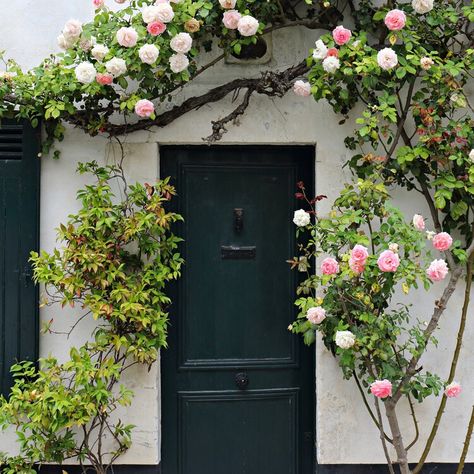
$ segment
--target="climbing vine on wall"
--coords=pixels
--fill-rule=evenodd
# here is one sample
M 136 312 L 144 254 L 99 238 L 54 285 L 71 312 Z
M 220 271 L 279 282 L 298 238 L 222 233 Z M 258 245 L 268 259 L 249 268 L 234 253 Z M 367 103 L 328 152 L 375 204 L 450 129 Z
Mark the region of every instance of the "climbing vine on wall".
M 337 236 L 336 227 L 353 220 L 355 234 L 344 250 L 328 240 L 324 247 L 306 248 L 306 259 L 323 250 L 349 278 L 363 278 L 364 271 L 388 273 L 375 264 L 375 255 L 390 250 L 392 263 L 402 258 L 386 245 L 408 245 L 418 255 L 421 236 L 399 222 L 406 231 L 401 242 L 391 242 L 377 234 L 373 250 L 356 272 L 350 262 L 356 245 L 367 247 L 371 239 L 362 223 L 372 225 L 375 218 L 385 219 L 386 186 L 399 186 L 424 198 L 430 214 L 423 217 L 414 208 L 416 232 L 426 224 L 434 235 L 452 238 L 454 244 L 434 248 L 442 253 L 431 273 L 443 274 L 445 285 L 423 331 L 417 329 L 415 354 L 398 364 L 396 371 L 370 374 L 367 383 L 383 382 L 372 390 L 376 400 L 383 398 L 392 436 L 385 433 L 379 414 L 368 411 L 381 430 L 381 437 L 395 446 L 401 473 L 411 472 L 407 462 L 407 446 L 398 428 L 396 409 L 402 394 L 421 399 L 454 382 L 469 304 L 472 275 L 474 215 L 474 141 L 472 108 L 467 88 L 472 77 L 474 8 L 471 3 L 454 0 L 413 0 L 409 2 L 278 0 L 197 0 L 116 0 L 118 7 L 108 0 L 93 0 L 95 15 L 92 22 L 67 21 L 57 40 L 63 51 L 44 60 L 36 69 L 25 71 L 4 53 L 5 69 L 0 78 L 0 117 L 28 118 L 36 126 L 41 121 L 46 132 L 45 153 L 56 140 L 62 140 L 67 122 L 91 135 L 118 136 L 135 131 L 164 126 L 204 105 L 232 96 L 238 103 L 233 111 L 212 123 L 208 142 L 219 140 L 233 121 L 246 112 L 254 94 L 280 98 L 291 89 L 305 100 L 327 101 L 343 121 L 354 121 L 354 133 L 344 139 L 351 156 L 349 165 L 366 189 L 370 181 L 376 186 L 370 192 L 377 194 L 358 207 L 367 210 L 363 223 L 354 203 L 341 196 L 331 218 L 310 222 L 316 200 L 297 192 L 305 207 L 296 218 L 298 224 L 316 234 Z M 259 77 L 237 77 L 183 101 L 177 93 L 231 54 L 238 55 L 262 36 L 278 29 L 302 27 L 314 33 L 315 48 L 283 70 L 263 70 Z M 449 375 L 424 381 L 415 387 L 421 355 L 426 351 L 453 292 L 465 275 L 466 283 L 458 337 Z M 338 313 L 337 289 L 339 277 L 325 278 L 322 285 L 332 298 L 326 310 L 317 299 L 300 301 L 301 318 L 293 328 L 312 341 L 324 308 L 324 341 L 338 355 L 346 375 L 361 345 L 356 332 L 336 340 L 336 333 L 349 329 L 332 327 L 331 311 Z M 435 439 L 449 392 L 443 396 L 421 458 L 413 472 L 420 472 Z M 391 299 L 392 283 L 382 293 L 363 287 L 364 298 L 382 294 Z M 406 267 L 401 263 L 388 272 L 397 281 Z M 310 277 L 308 292 L 320 289 L 321 281 Z M 74 295 L 65 287 L 66 304 Z M 378 315 L 370 310 L 363 323 Z M 395 317 L 404 322 L 406 314 L 402 311 Z M 422 282 L 430 282 L 425 273 L 419 274 Z M 390 470 L 395 470 L 385 449 Z M 88 304 L 97 311 L 93 298 Z M 405 282 L 408 291 L 414 282 Z M 391 230 L 394 223 L 384 222 Z M 416 416 L 410 403 L 415 426 Z

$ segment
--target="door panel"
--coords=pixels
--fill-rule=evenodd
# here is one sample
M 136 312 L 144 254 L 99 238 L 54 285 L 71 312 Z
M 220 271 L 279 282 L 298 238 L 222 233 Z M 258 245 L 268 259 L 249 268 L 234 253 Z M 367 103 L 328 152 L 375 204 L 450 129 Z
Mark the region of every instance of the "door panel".
M 174 289 L 170 321 L 169 349 L 162 352 L 163 410 L 163 474 L 304 474 L 312 472 L 314 369 L 312 351 L 302 346 L 300 340 L 286 329 L 296 316 L 293 301 L 298 274 L 290 271 L 286 260 L 295 254 L 294 228 L 291 222 L 297 202 L 294 197 L 296 181 L 303 180 L 311 186 L 313 161 L 312 149 L 304 147 L 165 147 L 162 151 L 162 176 L 171 176 L 179 194 L 174 209 L 184 215 L 185 221 L 177 230 L 185 240 L 181 250 L 186 261 L 183 276 Z
M 39 160 L 37 156 L 36 138 L 32 129 L 25 124 L 4 121 L 0 125 L 0 393 L 7 394 L 11 384 L 10 366 L 15 362 L 23 359 L 37 360 L 38 311 L 37 292 L 31 278 L 31 272 L 28 260 L 30 251 L 38 249 Z

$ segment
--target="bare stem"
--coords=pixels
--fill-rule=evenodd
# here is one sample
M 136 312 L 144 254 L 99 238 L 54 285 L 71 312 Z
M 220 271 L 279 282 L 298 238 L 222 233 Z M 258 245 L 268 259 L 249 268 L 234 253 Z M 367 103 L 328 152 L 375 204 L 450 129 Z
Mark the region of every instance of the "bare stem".
M 456 474 L 462 474 L 463 472 L 465 461 L 469 448 L 474 427 L 474 405 L 472 408 L 470 420 L 465 438 L 464 445 L 459 464 L 456 471 Z

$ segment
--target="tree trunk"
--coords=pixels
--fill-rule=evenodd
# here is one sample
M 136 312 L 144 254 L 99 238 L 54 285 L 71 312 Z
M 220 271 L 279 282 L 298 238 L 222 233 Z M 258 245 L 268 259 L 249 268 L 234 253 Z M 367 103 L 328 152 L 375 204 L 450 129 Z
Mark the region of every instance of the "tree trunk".
M 407 453 L 400 430 L 396 413 L 395 409 L 396 405 L 393 401 L 387 400 L 385 404 L 386 415 L 388 420 L 392 435 L 393 442 L 397 455 L 397 459 L 399 466 L 401 474 L 410 474 L 411 472 L 408 463 Z

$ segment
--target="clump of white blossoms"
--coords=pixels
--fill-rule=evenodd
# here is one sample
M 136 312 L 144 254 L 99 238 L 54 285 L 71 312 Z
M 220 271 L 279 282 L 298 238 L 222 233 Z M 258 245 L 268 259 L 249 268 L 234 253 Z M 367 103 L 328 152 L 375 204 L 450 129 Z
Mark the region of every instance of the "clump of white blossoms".
M 323 60 L 327 57 L 328 49 L 322 40 L 318 39 L 315 43 L 315 48 L 313 51 L 313 58 L 317 60 Z
M 413 0 L 412 2 L 412 6 L 416 13 L 421 14 L 425 14 L 432 10 L 434 5 L 434 0 Z
M 352 347 L 355 343 L 356 338 L 354 334 L 350 331 L 337 331 L 335 337 L 335 342 L 337 346 L 343 349 L 348 349 Z
M 384 48 L 378 52 L 377 57 L 377 62 L 380 67 L 385 70 L 389 70 L 397 66 L 398 62 L 398 58 L 396 53 L 393 49 L 389 48 Z
M 331 56 L 327 56 L 324 60 L 322 64 L 324 70 L 330 74 L 334 74 L 340 67 L 340 61 L 337 57 Z
M 96 44 L 92 49 L 91 51 L 91 55 L 98 61 L 102 61 L 108 53 L 110 49 L 106 46 L 102 44 Z
M 150 65 L 155 63 L 158 58 L 159 54 L 159 50 L 155 45 L 151 44 L 144 44 L 139 50 L 139 56 L 142 62 Z
M 127 69 L 126 62 L 121 58 L 120 58 L 115 57 L 110 60 L 106 62 L 105 67 L 106 65 L 106 70 L 115 77 L 121 76 L 122 75 L 126 73 Z
M 294 214 L 293 223 L 299 227 L 303 227 L 308 225 L 311 221 L 310 214 L 304 210 L 300 209 L 294 212 Z
M 93 64 L 89 62 L 81 62 L 75 69 L 75 74 L 78 81 L 85 84 L 91 83 L 95 80 L 97 72 Z

